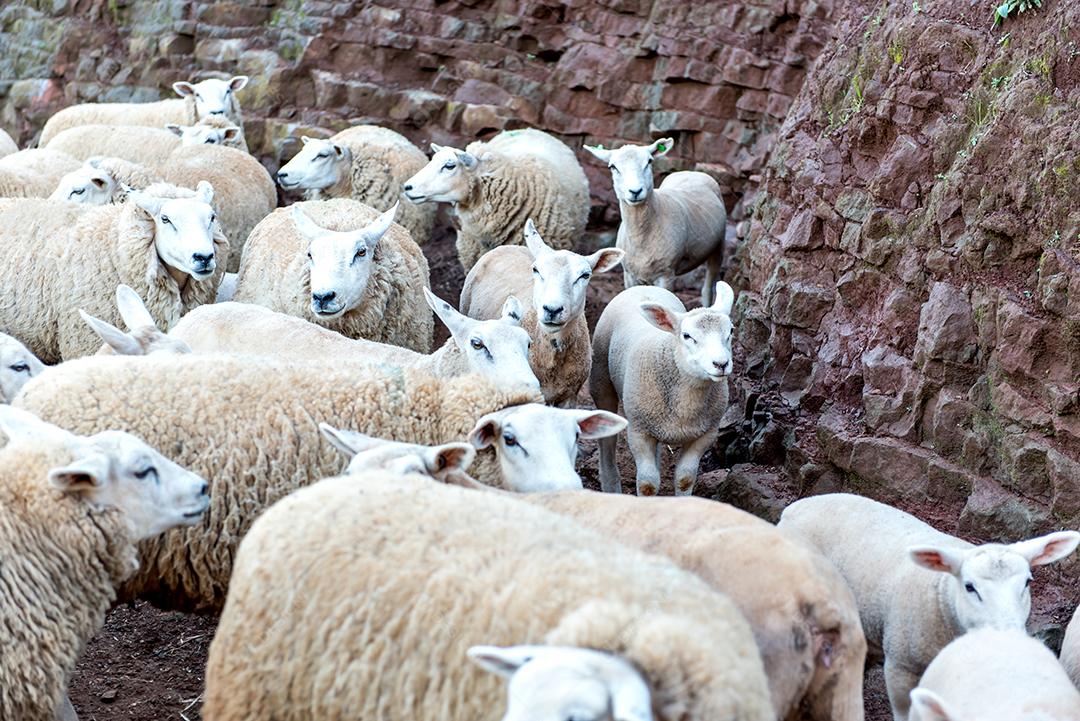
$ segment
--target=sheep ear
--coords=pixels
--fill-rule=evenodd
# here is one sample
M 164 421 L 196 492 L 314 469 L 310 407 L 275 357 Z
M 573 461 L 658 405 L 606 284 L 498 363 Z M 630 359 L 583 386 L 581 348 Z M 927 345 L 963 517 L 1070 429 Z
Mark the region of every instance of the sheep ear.
M 423 459 L 428 472 L 433 475 L 451 472 L 464 472 L 473 462 L 476 452 L 468 443 L 455 442 L 433 447 L 426 449 L 423 455 Z
M 173 134 L 181 138 L 183 134 L 183 129 L 180 125 L 171 123 L 164 126 L 164 127 Z
M 41 419 L 37 416 L 23 409 L 3 403 L 0 407 L 0 430 L 11 442 L 27 440 L 36 440 L 59 433 L 68 434 L 62 429 Z
M 300 138 L 303 145 L 307 145 L 313 138 L 309 136 L 303 134 Z
M 501 430 L 501 418 L 498 412 L 483 416 L 477 423 L 469 435 L 467 440 L 471 443 L 474 448 L 481 450 L 490 446 L 494 443 Z
M 734 292 L 730 285 L 724 281 L 718 281 L 715 287 L 714 300 L 712 308 L 727 316 L 731 315 L 734 299 Z
M 214 190 L 212 185 L 209 181 L 203 180 L 198 183 L 196 187 L 196 199 L 209 205 L 212 201 L 214 196 Z
M 612 436 L 624 430 L 629 423 L 626 419 L 614 413 L 600 410 L 594 411 L 574 411 L 581 438 L 588 439 L 597 439 Z
M 117 306 L 121 316 L 129 330 L 147 326 L 152 326 L 156 327 L 156 323 L 139 294 L 127 285 L 121 284 L 117 286 L 116 297 Z
M 345 154 L 345 150 L 340 144 L 332 143 L 331 145 L 335 154 L 336 158 L 344 158 Z
M 605 163 L 609 163 L 612 151 L 601 146 L 593 146 L 583 145 L 583 148 L 588 152 Z
M 236 126 L 230 126 L 222 130 L 222 135 L 223 139 L 231 141 L 237 139 L 240 134 L 240 128 Z
M 1011 544 L 1009 548 L 1027 559 L 1031 566 L 1047 565 L 1060 560 L 1072 554 L 1080 543 L 1080 533 L 1073 531 L 1063 531 L 1049 534 L 1045 536 Z
M 617 248 L 603 248 L 586 257 L 592 268 L 593 272 L 599 273 L 611 271 L 623 261 L 626 252 Z
M 78 309 L 78 313 L 86 324 L 110 347 L 119 355 L 130 356 L 137 356 L 144 355 L 143 349 L 133 336 L 100 319 L 88 314 L 83 309 Z
M 961 550 L 935 547 L 931 546 L 916 546 L 908 549 L 908 553 L 914 562 L 921 567 L 932 571 L 948 573 L 955 575 L 959 574 L 966 553 Z
M 613 721 L 653 721 L 652 704 L 649 688 L 642 679 L 635 674 L 631 677 L 614 679 L 610 683 L 610 690 Z
M 524 238 L 526 246 L 534 259 L 550 249 L 537 230 L 533 221 L 530 217 L 526 222 L 524 228 Z
M 475 155 L 464 151 L 458 152 L 458 159 L 462 166 L 470 170 L 475 169 L 479 162 Z
M 674 145 L 674 140 L 671 138 L 663 138 L 656 141 L 649 146 L 649 152 L 653 157 L 657 157 L 665 155 L 671 150 Z
M 356 431 L 339 429 L 321 421 L 318 426 L 320 431 L 327 440 L 347 457 L 350 458 L 383 442 L 384 441 Z
M 100 176 L 96 177 L 92 177 L 89 181 L 99 188 L 103 189 L 108 187 L 109 183 L 107 179 L 103 177 Z
M 399 200 L 391 208 L 384 212 L 374 221 L 362 229 L 362 233 L 369 248 L 374 248 L 383 236 L 387 233 L 394 221 L 400 202 Z
M 240 75 L 232 77 L 228 84 L 230 89 L 233 91 L 238 91 L 245 87 L 248 83 L 249 77 L 245 75 Z
M 509 322 L 520 327 L 524 312 L 522 304 L 514 295 L 510 295 L 504 302 L 501 311 L 501 320 Z
M 53 487 L 66 492 L 78 491 L 103 486 L 108 482 L 110 476 L 111 462 L 109 457 L 105 453 L 99 452 L 89 452 L 65 466 L 51 469 L 48 473 L 48 481 Z
M 124 188 L 128 194 L 128 199 L 137 206 L 152 216 L 158 216 L 165 201 L 165 199 L 150 195 L 140 191 Z
M 290 216 L 296 229 L 305 239 L 311 240 L 324 235 L 326 231 L 318 225 L 301 209 L 299 205 L 291 205 Z
M 537 646 L 514 646 L 510 647 L 484 646 L 471 646 L 467 651 L 467 657 L 476 664 L 488 671 L 505 678 L 511 677 L 519 668 L 533 659 L 537 653 Z
M 912 712 L 912 718 L 917 718 L 921 721 L 960 721 L 960 719 L 945 703 L 937 694 L 922 688 L 915 688 L 910 693 Z
M 428 305 L 440 320 L 450 331 L 452 336 L 458 336 L 471 319 L 461 313 L 446 301 L 438 297 L 425 286 L 423 292 Z
M 186 97 L 194 94 L 195 92 L 193 85 L 190 82 L 173 82 L 172 88 L 179 96 Z
M 675 333 L 678 327 L 680 314 L 675 313 L 663 306 L 655 303 L 645 302 L 640 305 L 642 314 L 650 323 L 659 329 L 671 333 Z
M 433 142 L 430 143 L 430 148 L 433 155 L 437 153 L 442 150 L 444 146 L 439 145 Z
M 104 160 L 104 156 L 91 156 L 84 161 L 84 165 L 86 165 L 95 169 L 100 169 L 100 163 Z

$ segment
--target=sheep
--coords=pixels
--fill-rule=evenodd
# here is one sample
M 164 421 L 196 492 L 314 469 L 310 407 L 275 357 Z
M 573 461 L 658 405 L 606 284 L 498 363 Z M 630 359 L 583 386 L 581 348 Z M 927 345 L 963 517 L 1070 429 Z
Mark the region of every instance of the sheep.
M 192 353 L 191 348 L 185 342 L 161 332 L 145 304 L 135 291 L 128 286 L 122 284 L 117 287 L 116 298 L 118 312 L 129 330 L 126 332 L 105 321 L 95 317 L 79 309 L 80 316 L 105 343 L 95 355 L 149 355 L 155 353 L 173 354 Z
M 320 439 L 318 422 L 405 442 L 443 443 L 465 439 L 481 417 L 504 407 L 537 401 L 541 396 L 529 387 L 500 388 L 473 374 L 442 381 L 413 369 L 385 368 L 339 361 L 314 370 L 307 365 L 227 354 L 194 354 L 83 358 L 52 368 L 23 387 L 14 404 L 74 432 L 86 433 L 106 427 L 132 432 L 165 451 L 175 461 L 212 480 L 213 501 L 204 525 L 143 546 L 143 570 L 124 588 L 124 596 L 147 598 L 169 609 L 219 609 L 224 599 L 236 545 L 259 511 L 287 493 L 340 470 L 340 455 Z M 479 481 L 496 486 L 501 482 L 497 463 L 491 452 L 481 452 L 471 468 Z
M 1080 721 L 1080 695 L 1051 652 L 1044 644 L 1015 629 L 980 629 L 958 637 L 942 650 L 927 668 L 918 686 L 911 694 L 912 707 L 909 721 L 964 721 L 970 719 L 982 721 Z
M 589 378 L 590 391 L 596 407 L 616 412 L 621 401 L 628 423 L 628 441 L 636 466 L 636 482 L 638 495 L 657 495 L 660 484 L 659 456 L 661 443 L 681 449 L 675 466 L 675 495 L 692 495 L 701 456 L 714 442 L 719 430 L 719 422 L 728 405 L 727 377 L 732 369 L 731 347 L 733 291 L 727 283 L 718 281 L 714 305 L 687 312 L 677 297 L 667 290 L 653 287 L 633 287 L 620 292 L 605 308 L 594 331 L 593 361 Z M 621 482 L 615 460 L 616 438 L 601 440 L 599 478 L 604 492 L 621 492 Z
M 165 129 L 180 138 L 181 144 L 185 146 L 207 144 L 233 148 L 246 153 L 249 151 L 243 131 L 241 127 L 220 116 L 209 116 L 201 119 L 193 125 L 166 124 Z
M 44 149 L 27 149 L 0 158 L 0 198 L 47 198 L 57 186 L 63 176 L 79 167 L 81 162 L 66 153 Z
M 217 721 L 289 718 L 469 721 L 498 718 L 508 696 L 498 677 L 511 677 L 507 719 L 612 718 L 628 721 L 715 719 L 762 721 L 774 719 L 762 665 L 749 627 L 733 604 L 699 579 L 662 558 L 607 544 L 604 538 L 564 518 L 510 498 L 435 484 L 425 478 L 379 472 L 326 480 L 296 492 L 267 510 L 254 524 L 238 553 L 233 584 L 208 658 L 204 716 Z
M 0 158 L 13 154 L 19 151 L 19 148 L 17 144 L 9 134 L 0 127 Z
M 1052 563 L 1073 553 L 1080 541 L 1080 532 L 1061 532 L 1009 545 L 994 544 L 974 545 L 940 532 L 911 515 L 869 499 L 849 494 L 830 494 L 799 500 L 784 510 L 778 527 L 816 548 L 838 568 L 855 595 L 872 657 L 884 655 L 886 684 L 895 721 L 907 720 L 910 692 L 936 654 L 958 635 L 980 627 L 1024 629 L 1029 614 L 1031 567 Z
M 15 396 L 25 383 L 45 370 L 46 366 L 17 339 L 9 335 L 0 333 L 0 403 L 10 403 Z
M 675 277 L 689 272 L 704 264 L 706 269 L 702 293 L 702 304 L 707 306 L 713 303 L 712 291 L 723 262 L 727 214 L 720 187 L 715 179 L 703 172 L 683 171 L 670 173 L 658 187 L 654 188 L 652 164 L 654 158 L 665 155 L 674 145 L 672 138 L 663 138 L 647 146 L 625 145 L 616 150 L 585 146 L 586 150 L 609 166 L 622 218 L 615 245 L 627 252 L 624 264 L 624 281 L 627 288 L 640 284 L 649 284 L 672 290 Z
M 1073 683 L 1080 689 L 1080 607 L 1078 607 L 1067 628 L 1061 649 L 1060 659 Z
M 116 125 L 162 127 L 169 123 L 190 125 L 204 117 L 218 115 L 226 117 L 239 126 L 242 122 L 241 108 L 235 94 L 248 83 L 248 77 L 240 75 L 226 81 L 212 78 L 197 83 L 177 82 L 171 87 L 181 98 L 144 103 L 92 103 L 69 106 L 52 115 L 43 127 L 39 141 L 39 147 L 46 147 L 62 130 L 85 125 Z
M 602 249 L 586 257 L 567 250 L 553 250 L 543 240 L 530 219 L 525 226 L 526 246 L 501 246 L 487 252 L 469 271 L 461 292 L 461 311 L 477 319 L 495 318 L 507 296 L 533 297 L 533 305 L 521 321 L 533 341 L 530 350 L 530 365 L 540 380 L 546 403 L 565 407 L 574 402 L 582 385 L 588 376 L 592 361 L 592 349 L 584 312 L 587 286 L 593 273 L 609 271 L 622 261 L 623 253 L 616 249 Z
M 129 189 L 143 190 L 151 185 L 162 181 L 160 176 L 141 165 L 118 158 L 94 156 L 85 161 L 83 165 L 63 176 L 49 199 L 92 205 L 117 204 L 125 202 Z
M 277 172 L 277 182 L 286 191 L 303 190 L 307 200 L 351 198 L 383 212 L 400 202 L 403 182 L 427 164 L 426 156 L 405 137 L 389 129 L 370 125 L 362 125 L 347 129 L 325 140 L 301 136 L 302 149 Z M 409 232 L 416 243 L 423 245 L 431 239 L 437 208 L 433 206 L 419 206 L 406 203 L 401 205 L 398 222 Z
M 196 524 L 208 505 L 206 481 L 176 465 L 133 435 L 112 431 L 86 437 L 74 435 L 9 406 L 0 407 L 0 428 L 11 442 L 0 452 L 0 626 L 4 629 L 5 651 L 0 656 L 0 718 L 24 721 L 48 721 L 75 716 L 65 693 L 74 667 L 87 642 L 100 630 L 118 587 L 138 566 L 135 544 L 174 527 Z
M 167 129 L 134 125 L 81 125 L 64 131 L 53 138 L 46 149 L 50 151 L 61 152 L 83 161 L 93 157 L 115 157 L 142 165 L 151 170 L 159 170 L 165 166 L 171 153 L 182 145 L 182 141 Z
M 574 154 L 564 143 L 539 130 L 525 129 L 502 132 L 487 143 L 474 142 L 464 151 L 432 144 L 433 157 L 429 163 L 405 183 L 404 193 L 413 204 L 451 202 L 460 223 L 456 244 L 460 262 L 467 273 L 485 252 L 499 246 L 521 244 L 526 219 L 533 218 L 538 231 L 553 248 L 570 249 L 584 232 L 590 207 L 588 182 Z
M 350 198 L 325 201 L 307 201 L 273 212 L 260 222 L 250 234 L 239 270 L 234 301 L 260 304 L 277 311 L 301 317 L 352 338 L 361 338 L 401 346 L 422 353 L 430 352 L 433 339 L 433 318 L 426 306 L 420 289 L 430 287 L 427 260 L 403 228 L 393 222 L 396 206 L 381 214 Z
M 75 312 L 78 308 L 114 324 L 121 320 L 112 299 L 117 285 L 124 282 L 147 299 L 151 314 L 161 327 L 169 328 L 189 309 L 213 299 L 223 270 L 215 261 L 228 252 L 228 244 L 218 228 L 210 206 L 214 188 L 203 181 L 195 192 L 160 183 L 141 191 L 130 191 L 128 203 L 89 208 L 71 203 L 34 199 L 0 200 L 0 246 L 7 260 L 0 272 L 0 283 L 6 291 L 0 301 L 0 328 L 23 342 L 44 364 L 94 353 L 101 343 Z
M 319 430 L 330 443 L 350 459 L 344 474 L 357 474 L 377 469 L 385 470 L 398 475 L 416 474 L 429 476 L 436 480 L 447 481 L 452 477 L 464 475 L 475 458 L 476 452 L 469 443 L 453 442 L 436 445 L 429 445 L 389 441 L 354 431 L 336 428 L 326 423 L 319 423 Z
M 405 348 L 361 339 L 351 339 L 297 317 L 275 312 L 258 305 L 230 302 L 203 306 L 186 315 L 168 334 L 199 353 L 216 352 L 240 353 L 308 363 L 338 359 L 380 365 L 411 367 L 439 378 L 448 378 L 474 373 L 484 376 L 500 387 L 526 385 L 540 391 L 540 385 L 528 364 L 529 336 L 520 326 L 521 306 L 515 297 L 508 297 L 498 320 L 479 321 L 465 317 L 424 287 L 423 291 L 428 304 L 450 331 L 451 336 L 441 348 L 429 354 L 421 354 Z

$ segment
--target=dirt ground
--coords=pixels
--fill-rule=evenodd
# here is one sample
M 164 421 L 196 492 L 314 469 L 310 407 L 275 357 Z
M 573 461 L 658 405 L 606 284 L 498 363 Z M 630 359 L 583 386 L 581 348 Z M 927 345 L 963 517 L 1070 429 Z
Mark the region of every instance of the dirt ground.
M 140 602 L 112 609 L 102 630 L 90 643 L 77 666 L 70 689 L 70 697 L 82 721 L 195 721 L 200 718 L 205 663 L 217 618 L 162 611 Z M 1080 586 L 1054 568 L 1035 571 L 1033 628 L 1066 622 Z M 453 233 L 449 231 L 425 248 L 429 264 L 433 292 L 456 305 L 464 277 L 453 247 Z M 880 666 L 867 671 L 865 697 L 867 721 L 891 721 L 891 717 Z M 592 279 L 586 311 L 591 328 L 608 300 L 622 288 L 621 273 L 612 273 Z M 961 509 L 932 504 L 905 509 L 952 533 Z M 580 472 L 587 487 L 596 488 L 598 453 L 596 443 L 584 443 L 579 459 Z M 708 479 L 722 476 L 718 453 L 708 453 L 702 463 L 703 478 L 694 493 L 709 497 L 714 489 Z M 633 492 L 634 464 L 625 444 L 620 442 L 618 460 L 625 492 Z M 700 279 L 688 276 L 676 290 L 688 306 L 697 304 Z M 661 494 L 671 494 L 671 463 L 669 458 Z M 774 488 L 780 498 L 795 497 L 794 488 Z M 446 330 L 437 322 L 437 344 L 446 339 Z M 579 398 L 580 405 L 592 407 L 586 388 Z

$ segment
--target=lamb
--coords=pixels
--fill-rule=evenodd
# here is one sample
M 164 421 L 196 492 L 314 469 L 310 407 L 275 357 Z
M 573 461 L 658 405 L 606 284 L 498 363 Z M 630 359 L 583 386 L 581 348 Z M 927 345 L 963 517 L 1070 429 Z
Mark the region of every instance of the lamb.
M 88 208 L 72 203 L 31 199 L 0 201 L 0 246 L 7 260 L 0 272 L 0 283 L 6 292 L 0 302 L 0 328 L 20 340 L 46 364 L 94 353 L 101 343 L 75 312 L 80 308 L 113 324 L 121 321 L 113 301 L 116 286 L 122 282 L 139 291 L 160 327 L 170 328 L 186 310 L 213 299 L 223 270 L 215 260 L 228 252 L 227 242 L 218 229 L 210 204 L 214 188 L 203 181 L 195 192 L 164 184 L 153 185 L 141 192 L 130 192 L 129 203 Z
M 247 153 L 249 151 L 242 128 L 221 116 L 216 116 L 203 117 L 193 125 L 182 125 L 171 123 L 166 125 L 165 129 L 179 137 L 183 146 L 210 144 L 233 148 Z
M 45 147 L 61 132 L 70 128 L 86 125 L 116 125 L 162 127 L 170 123 L 190 125 L 202 118 L 217 115 L 226 117 L 239 126 L 242 122 L 241 108 L 235 94 L 248 83 L 248 77 L 240 75 L 225 81 L 212 78 L 196 83 L 178 82 L 171 87 L 181 98 L 144 103 L 92 103 L 75 105 L 62 109 L 49 118 L 42 130 L 38 147 Z
M 433 337 L 433 318 L 426 306 L 420 289 L 430 287 L 427 260 L 403 228 L 393 222 L 396 206 L 381 214 L 350 198 L 325 201 L 307 201 L 271 213 L 252 230 L 239 270 L 234 301 L 260 304 L 277 311 L 301 317 L 352 338 L 361 338 L 400 346 L 422 353 L 430 353 Z
M 960 636 L 943 649 L 928 667 L 916 689 L 911 692 L 912 708 L 908 721 L 963 721 L 969 719 L 984 721 L 1080 721 L 1080 695 L 1050 651 L 1041 643 L 1019 630 L 980 629 Z
M 50 369 L 24 387 L 14 403 L 74 432 L 87 433 L 107 427 L 130 431 L 169 453 L 173 460 L 212 480 L 213 499 L 206 524 L 143 546 L 143 570 L 124 588 L 124 596 L 148 598 L 168 609 L 221 609 L 237 544 L 259 512 L 289 492 L 341 470 L 339 453 L 320 440 L 318 422 L 405 442 L 430 444 L 464 440 L 482 416 L 506 407 L 539 400 L 539 394 L 527 387 L 500 388 L 473 374 L 442 381 L 415 370 L 337 362 L 313 369 L 308 365 L 219 354 L 195 354 L 81 358 Z M 471 469 L 480 481 L 498 486 L 500 479 L 497 462 L 491 452 L 480 452 Z
M 138 568 L 135 543 L 171 528 L 196 524 L 208 504 L 206 481 L 172 463 L 136 437 L 114 431 L 81 438 L 8 406 L 0 407 L 0 428 L 11 441 L 0 453 L 0 626 L 5 633 L 5 651 L 0 657 L 0 718 L 24 721 L 52 721 L 76 716 L 65 694 L 73 669 L 87 642 L 101 628 L 118 586 Z
M 428 304 L 450 331 L 451 336 L 441 348 L 429 354 L 421 354 L 405 348 L 361 339 L 351 339 L 297 317 L 275 312 L 258 305 L 230 302 L 203 306 L 186 315 L 169 333 L 169 337 L 200 353 L 217 352 L 238 353 L 308 363 L 337 359 L 386 366 L 411 367 L 438 378 L 450 378 L 472 373 L 484 376 L 500 387 L 523 385 L 539 391 L 541 386 L 528 364 L 529 336 L 520 326 L 521 305 L 512 295 L 504 304 L 502 315 L 496 320 L 479 321 L 465 317 L 424 287 L 423 292 Z
M 151 185 L 163 181 L 159 175 L 136 163 L 117 158 L 95 156 L 90 158 L 80 167 L 63 176 L 49 199 L 92 205 L 117 204 L 125 202 L 129 189 L 143 190 Z
M 7 132 L 0 128 L 0 158 L 16 153 L 19 149 L 17 144 Z
M 584 312 L 587 287 L 593 273 L 609 271 L 621 262 L 624 254 L 618 249 L 602 249 L 586 257 L 567 250 L 554 250 L 545 243 L 530 219 L 525 226 L 526 247 L 506 246 L 496 248 L 485 254 L 468 273 L 461 294 L 461 311 L 477 319 L 495 318 L 507 296 L 532 297 L 533 305 L 521 321 L 533 341 L 530 350 L 530 364 L 539 380 L 547 403 L 562 406 L 573 404 L 584 381 L 588 378 L 592 362 L 592 348 Z
M 1080 607 L 1078 607 L 1069 624 L 1062 645 L 1060 659 L 1073 683 L 1080 689 Z
M 848 494 L 830 494 L 799 500 L 784 511 L 778 527 L 815 548 L 829 559 L 846 579 L 855 596 L 872 657 L 884 655 L 886 683 L 895 721 L 906 721 L 910 703 L 909 694 L 937 653 L 959 635 L 981 627 L 1024 629 L 1031 607 L 1030 589 L 1031 567 L 1052 563 L 1072 554 L 1080 542 L 1080 532 L 1061 532 L 1009 545 L 987 544 L 976 546 L 938 531 L 913 516 L 870 499 Z
M 464 151 L 432 144 L 433 157 L 429 163 L 405 183 L 405 196 L 415 204 L 444 202 L 452 204 L 460 223 L 456 244 L 460 261 L 467 273 L 485 252 L 499 246 L 521 244 L 526 219 L 533 218 L 539 233 L 556 249 L 569 249 L 583 235 L 589 214 L 590 200 L 588 182 L 573 152 L 564 144 L 546 133 L 532 129 L 503 131 L 489 142 L 474 142 Z
M 335 428 L 327 423 L 319 423 L 319 430 L 330 443 L 350 459 L 344 474 L 358 474 L 377 469 L 385 470 L 396 475 L 424 475 L 444 482 L 453 477 L 467 475 L 467 470 L 475 458 L 476 452 L 469 443 L 453 442 L 437 445 L 427 445 L 389 441 L 354 431 Z
M 78 310 L 81 317 L 106 344 L 98 350 L 97 355 L 149 355 L 155 353 L 173 354 L 192 353 L 191 348 L 183 341 L 162 333 L 143 301 L 133 289 L 122 284 L 117 287 L 116 296 L 117 307 L 120 315 L 129 330 L 126 332 L 105 321 L 90 315 L 81 309 Z
M 636 466 L 637 494 L 657 495 L 660 485 L 659 453 L 661 443 L 680 448 L 674 478 L 675 495 L 692 495 L 701 456 L 714 442 L 719 430 L 719 422 L 728 405 L 727 375 L 732 371 L 731 333 L 733 328 L 730 316 L 735 294 L 727 283 L 718 281 L 714 305 L 687 312 L 677 297 L 667 290 L 653 287 L 634 287 L 620 292 L 605 308 L 595 328 L 589 385 L 596 407 L 617 412 L 620 400 L 629 423 L 628 441 Z M 600 441 L 600 482 L 604 492 L 621 492 L 621 482 L 615 460 L 616 438 Z
M 15 396 L 25 383 L 45 370 L 46 366 L 20 342 L 15 338 L 6 334 L 0 333 L 0 403 L 10 403 Z
M 508 696 L 498 677 L 511 677 L 507 719 L 612 718 L 628 721 L 693 719 L 774 720 L 761 661 L 746 621 L 728 599 L 664 559 L 608 544 L 601 536 L 559 516 L 506 497 L 435 484 L 425 478 L 373 473 L 327 480 L 294 493 L 261 515 L 240 547 L 232 586 L 208 659 L 204 716 L 215 721 L 264 719 L 437 719 L 451 721 L 498 718 Z
M 47 198 L 54 190 L 62 177 L 80 166 L 80 162 L 66 153 L 42 149 L 28 149 L 0 158 L 0 198 Z
M 383 212 L 401 201 L 403 182 L 427 164 L 426 156 L 405 137 L 389 129 L 370 125 L 362 125 L 347 129 L 326 140 L 301 136 L 303 145 L 299 153 L 277 172 L 277 181 L 285 191 L 303 190 L 308 200 L 351 198 Z M 423 245 L 430 240 L 437 210 L 436 206 L 418 206 L 406 203 L 401 205 L 398 222 L 409 232 L 416 243 Z
M 612 173 L 614 191 L 619 201 L 622 222 L 618 231 L 616 246 L 626 251 L 627 256 L 624 266 L 624 281 L 627 288 L 641 283 L 655 285 L 671 291 L 676 276 L 687 273 L 704 264 L 706 269 L 702 293 L 702 305 L 713 304 L 712 291 L 723 262 L 727 214 L 719 183 L 705 172 L 683 171 L 670 173 L 658 188 L 654 188 L 652 163 L 654 158 L 665 155 L 674 145 L 672 138 L 663 138 L 647 146 L 625 145 L 616 150 L 585 146 L 586 150 L 608 165 Z

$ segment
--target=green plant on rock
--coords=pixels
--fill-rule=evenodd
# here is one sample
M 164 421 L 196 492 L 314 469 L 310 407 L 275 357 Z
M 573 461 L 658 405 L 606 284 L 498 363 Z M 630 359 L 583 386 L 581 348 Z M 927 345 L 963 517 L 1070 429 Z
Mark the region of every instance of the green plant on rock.
M 995 7 L 993 15 L 994 21 L 993 26 L 997 27 L 1013 13 L 1022 13 L 1030 9 L 1041 8 L 1042 4 L 1042 0 L 1003 0 L 1005 1 Z

